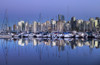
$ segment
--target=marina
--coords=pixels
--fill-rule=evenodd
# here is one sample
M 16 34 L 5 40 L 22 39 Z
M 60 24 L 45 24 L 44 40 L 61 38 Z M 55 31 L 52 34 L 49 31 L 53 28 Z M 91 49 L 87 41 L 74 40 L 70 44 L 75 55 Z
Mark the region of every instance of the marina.
M 29 24 L 29 22 L 26 22 L 22 20 L 17 23 L 19 24 L 14 24 L 12 29 L 11 25 L 10 27 L 9 24 L 8 18 L 7 14 L 8 14 L 6 9 L 5 13 L 4 18 L 0 31 L 0 38 L 26 38 L 30 37 L 35 38 L 93 38 L 100 39 L 100 24 L 99 26 L 100 18 L 98 17 L 97 16 L 94 20 L 94 18 L 90 18 L 89 21 L 89 22 L 83 20 L 79 20 L 74 17 L 72 17 L 70 22 L 68 21 L 67 23 L 65 20 L 64 15 L 62 15 L 58 14 L 58 19 L 57 21 L 52 19 L 50 20 L 52 21 L 47 21 L 43 23 L 42 24 L 40 20 L 40 22 L 34 21 L 33 24 Z M 86 28 L 87 26 L 88 28 L 88 29 Z M 66 25 L 68 24 L 69 26 Z M 87 24 L 88 22 L 88 26 Z
M 29 33 L 31 34 L 27 33 L 20 33 L 16 34 L 12 33 L 6 34 L 0 34 L 0 38 L 26 38 L 30 37 L 37 38 L 93 38 L 100 39 L 100 35 L 99 34 L 85 33 L 80 32 L 78 33 L 79 32 L 75 33 L 70 32 L 58 33 L 59 32 L 48 33 L 44 32 L 46 33 L 43 32 L 41 33 Z
M 0 0 L 0 65 L 100 65 L 100 0 Z

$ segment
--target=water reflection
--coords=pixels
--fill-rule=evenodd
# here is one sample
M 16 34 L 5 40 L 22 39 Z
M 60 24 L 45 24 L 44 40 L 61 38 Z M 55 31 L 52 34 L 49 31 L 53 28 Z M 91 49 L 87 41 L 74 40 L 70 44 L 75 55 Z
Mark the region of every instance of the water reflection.
M 23 38 L 25 39 L 1 39 L 0 42 L 1 42 L 0 45 L 0 52 L 1 50 L 0 57 L 1 57 L 0 60 L 0 65 L 61 65 L 61 64 L 65 65 L 82 64 L 80 65 L 85 64 L 94 64 L 92 63 L 96 64 L 97 63 L 98 65 L 100 58 L 99 60 L 100 56 L 100 40 L 96 39 L 75 39 L 71 38 L 59 39 L 50 39 L 34 38 L 25 38 L 27 39 Z
M 57 39 L 53 40 L 49 39 L 44 39 L 40 38 L 34 39 L 35 38 L 31 39 L 19 39 L 15 41 L 18 41 L 18 45 L 21 46 L 27 46 L 29 43 L 30 42 L 34 45 L 32 46 L 37 46 L 38 44 L 38 46 L 42 44 L 53 47 L 53 46 L 57 46 L 59 48 L 69 46 L 72 48 L 70 49 L 75 49 L 77 47 L 89 46 L 89 48 L 100 48 L 100 40 L 94 39 L 89 40 L 79 39 L 74 39 L 68 38 L 70 39 L 66 38 L 68 39 Z M 63 51 L 63 50 L 62 49 L 62 51 Z

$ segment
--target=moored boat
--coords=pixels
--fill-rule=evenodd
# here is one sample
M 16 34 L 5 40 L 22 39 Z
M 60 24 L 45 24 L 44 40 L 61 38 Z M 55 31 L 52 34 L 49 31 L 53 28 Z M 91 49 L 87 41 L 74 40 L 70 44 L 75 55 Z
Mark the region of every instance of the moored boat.
M 72 33 L 68 32 L 64 32 L 64 38 L 74 38 L 74 35 Z
M 0 38 L 12 38 L 12 35 L 7 35 L 9 34 L 1 35 L 0 33 Z

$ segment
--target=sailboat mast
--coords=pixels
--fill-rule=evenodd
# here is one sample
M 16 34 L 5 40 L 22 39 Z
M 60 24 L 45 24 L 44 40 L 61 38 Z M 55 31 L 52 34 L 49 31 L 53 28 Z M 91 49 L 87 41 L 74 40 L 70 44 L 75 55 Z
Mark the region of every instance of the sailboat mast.
M 4 15 L 4 17 L 2 25 L 3 32 L 7 32 L 8 23 L 8 19 L 7 10 L 7 8 Z
M 7 9 L 5 13 L 6 17 L 6 22 L 5 20 L 6 24 L 5 22 L 6 32 L 7 30 L 8 24 L 8 20 Z

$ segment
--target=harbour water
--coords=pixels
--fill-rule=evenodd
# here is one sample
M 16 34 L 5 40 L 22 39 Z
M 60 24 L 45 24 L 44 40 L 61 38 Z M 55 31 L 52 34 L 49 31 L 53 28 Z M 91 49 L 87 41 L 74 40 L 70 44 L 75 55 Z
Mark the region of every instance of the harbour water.
M 38 38 L 33 38 L 27 39 L 29 38 L 25 38 L 23 39 L 0 39 L 0 65 L 100 65 L 100 61 L 99 63 L 100 57 L 100 40 L 98 39 L 75 39 L 71 38 L 57 39 L 50 39 L 44 38 L 46 39 Z

